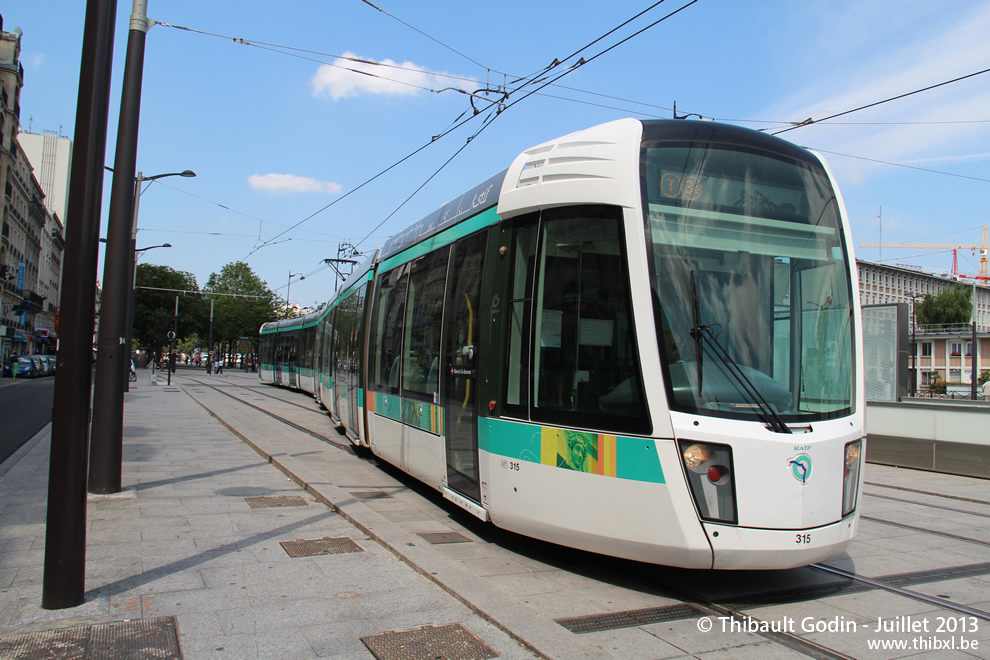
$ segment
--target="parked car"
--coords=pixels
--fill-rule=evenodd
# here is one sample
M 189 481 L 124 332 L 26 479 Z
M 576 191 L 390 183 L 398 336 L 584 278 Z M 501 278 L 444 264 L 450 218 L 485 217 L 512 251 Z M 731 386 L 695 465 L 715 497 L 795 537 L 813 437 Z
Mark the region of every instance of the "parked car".
M 37 372 L 37 376 L 40 377 L 51 375 L 51 368 L 44 355 L 36 354 L 29 357 L 36 362 Z
M 40 356 L 46 361 L 47 367 L 47 371 L 49 375 L 55 375 L 56 371 L 56 356 L 47 354 Z
M 16 368 L 16 377 L 27 377 L 32 378 L 37 377 L 37 364 L 30 356 L 12 356 L 3 364 L 3 376 L 13 376 Z

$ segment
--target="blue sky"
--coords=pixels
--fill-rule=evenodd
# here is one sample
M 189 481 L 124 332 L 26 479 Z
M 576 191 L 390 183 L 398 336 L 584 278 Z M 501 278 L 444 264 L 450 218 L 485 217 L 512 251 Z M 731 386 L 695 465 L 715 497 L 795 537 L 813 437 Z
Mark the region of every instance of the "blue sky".
M 147 175 L 193 169 L 198 178 L 169 178 L 154 183 L 142 196 L 138 247 L 169 242 L 175 247 L 150 251 L 144 260 L 193 273 L 201 286 L 227 263 L 243 259 L 283 297 L 289 272 L 307 275 L 291 284 L 291 302 L 310 306 L 331 297 L 335 277 L 320 264 L 345 240 L 366 251 L 510 163 L 517 152 L 547 139 L 619 117 L 669 118 L 675 100 L 678 111 L 773 131 L 809 118 L 822 118 L 990 68 L 990 2 L 700 0 L 503 112 L 452 161 L 406 202 L 478 129 L 487 112 L 431 144 L 431 138 L 471 115 L 469 97 L 455 91 L 431 92 L 450 87 L 471 91 L 538 71 L 557 58 L 564 59 L 648 7 L 650 2 L 562 0 L 490 2 L 379 0 L 376 8 L 362 0 L 230 1 L 149 0 L 149 17 L 176 27 L 156 26 L 148 33 L 137 167 Z M 856 243 L 880 241 L 881 213 L 883 242 L 978 242 L 989 215 L 983 202 L 990 190 L 990 72 L 781 135 L 795 143 L 825 152 L 845 198 Z M 23 28 L 21 126 L 36 133 L 51 129 L 73 137 L 85 4 L 80 0 L 12 0 L 3 7 L 4 29 Z M 119 0 L 107 162 L 112 164 L 131 1 Z M 586 60 L 690 1 L 669 0 L 581 53 Z M 953 255 L 932 250 L 884 249 L 883 261 L 948 269 Z M 960 250 L 960 272 L 975 275 L 979 256 Z M 363 183 L 424 145 L 430 146 L 361 189 Z M 876 261 L 878 249 L 859 249 L 856 256 Z M 370 67 L 339 56 L 397 65 Z M 371 70 L 380 77 L 357 74 L 335 65 Z M 104 219 L 110 198 L 108 176 L 104 196 Z

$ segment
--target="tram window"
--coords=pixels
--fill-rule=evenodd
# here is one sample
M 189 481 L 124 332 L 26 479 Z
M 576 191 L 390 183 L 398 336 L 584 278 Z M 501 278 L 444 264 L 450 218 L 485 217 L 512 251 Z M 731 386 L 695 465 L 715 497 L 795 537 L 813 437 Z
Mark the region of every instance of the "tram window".
M 377 285 L 369 345 L 371 353 L 371 371 L 369 378 L 372 388 L 397 394 L 399 390 L 400 360 L 400 342 L 406 295 L 407 281 L 406 275 L 408 267 L 404 265 L 390 271 L 381 276 Z
M 649 429 L 634 336 L 625 248 L 621 228 L 621 210 L 610 207 L 569 207 L 544 212 L 541 225 L 538 273 L 533 301 L 532 416 L 534 420 L 628 431 L 644 431 Z
M 506 413 L 521 417 L 528 417 L 529 335 L 533 280 L 535 265 L 538 213 L 520 217 L 510 240 L 512 261 L 510 265 L 511 280 L 509 298 L 509 334 L 506 355 Z
M 438 402 L 439 363 L 443 305 L 449 248 L 443 248 L 417 259 L 411 263 L 408 298 L 404 328 L 404 362 L 402 366 L 402 394 L 416 395 L 434 402 Z

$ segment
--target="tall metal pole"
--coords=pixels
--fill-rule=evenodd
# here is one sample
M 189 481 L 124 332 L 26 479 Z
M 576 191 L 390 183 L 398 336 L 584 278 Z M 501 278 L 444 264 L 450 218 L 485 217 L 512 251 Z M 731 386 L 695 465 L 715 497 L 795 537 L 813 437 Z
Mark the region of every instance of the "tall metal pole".
M 130 262 L 130 274 L 128 279 L 130 283 L 126 299 L 126 333 L 125 338 L 126 358 L 132 358 L 131 353 L 133 329 L 133 303 L 134 281 L 136 277 L 136 267 L 137 259 L 136 244 L 137 226 L 140 198 L 140 188 L 143 177 L 141 172 L 138 172 L 134 189 L 134 206 L 132 218 L 132 226 L 130 246 L 131 257 Z M 122 379 L 124 392 L 129 392 L 129 359 L 121 360 L 120 368 L 124 369 L 124 375 Z
M 74 136 L 75 142 L 70 177 L 63 270 L 65 274 L 60 303 L 60 344 L 54 393 L 42 604 L 44 609 L 60 609 L 78 606 L 84 602 L 86 519 L 86 472 L 88 429 L 92 368 L 92 339 L 100 222 L 116 10 L 116 0 L 88 0 L 86 10 Z
M 127 326 L 127 296 L 133 258 L 131 231 L 134 208 L 134 190 L 142 81 L 146 34 L 151 24 L 147 17 L 147 0 L 133 0 L 117 136 L 104 271 L 104 284 L 98 340 L 97 366 L 94 390 L 92 444 L 90 453 L 89 492 L 103 494 L 121 492 L 123 429 L 123 394 L 126 372 L 121 362 L 129 358 L 129 349 L 125 346 Z

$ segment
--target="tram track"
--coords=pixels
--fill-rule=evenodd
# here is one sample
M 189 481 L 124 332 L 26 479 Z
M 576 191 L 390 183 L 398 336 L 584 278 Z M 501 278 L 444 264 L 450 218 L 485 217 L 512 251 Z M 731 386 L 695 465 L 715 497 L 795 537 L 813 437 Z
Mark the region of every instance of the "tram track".
M 914 493 L 928 496 L 953 500 L 966 502 L 990 506 L 990 501 L 979 499 L 941 493 L 892 484 L 887 484 L 878 482 L 864 481 L 864 486 L 870 486 Z
M 745 626 L 764 621 L 759 615 L 759 609 L 770 605 L 797 603 L 866 591 L 877 590 L 990 622 L 990 613 L 915 591 L 902 586 L 962 577 L 990 575 L 990 562 L 933 571 L 877 577 L 868 577 L 822 564 L 814 564 L 807 568 L 839 579 L 809 586 L 800 584 L 801 579 L 795 576 L 795 586 L 766 590 L 757 589 L 729 598 L 714 596 L 684 585 L 690 578 L 675 571 L 673 580 L 666 568 L 649 566 L 648 571 L 653 575 L 656 594 L 679 602 L 672 605 L 581 617 L 554 619 L 558 624 L 576 634 L 643 626 L 655 623 L 711 617 L 717 620 L 733 620 Z M 329 437 L 301 423 L 266 409 L 228 390 L 237 388 L 326 417 L 325 412 L 262 391 L 257 387 L 228 383 L 224 386 L 198 379 L 188 379 L 198 387 L 207 388 L 257 412 L 351 454 L 355 454 L 352 444 Z M 814 658 L 826 660 L 847 660 L 854 657 L 797 633 L 769 629 L 749 631 L 778 645 Z M 990 544 L 979 540 L 862 515 L 864 520 L 943 536 L 986 546 Z M 579 552 L 561 568 L 579 575 L 583 574 L 587 557 Z M 620 575 L 629 569 L 629 563 L 620 560 L 610 571 Z M 985 514 L 934 505 L 954 512 L 989 517 Z M 874 496 L 924 506 L 928 504 L 881 495 Z M 544 542 L 525 539 L 520 541 L 524 553 L 529 542 L 538 546 Z M 603 619 L 603 623 L 594 622 L 594 618 Z M 615 578 L 606 573 L 603 579 Z
M 349 453 L 355 454 L 354 447 L 350 443 L 338 440 L 281 416 L 252 403 L 227 391 L 223 388 L 209 383 L 194 379 L 189 379 L 201 386 L 206 387 L 234 400 L 241 404 L 266 415 L 295 429 Z M 326 413 L 291 402 L 286 401 L 278 397 L 271 396 L 270 398 L 302 409 L 308 412 L 326 417 Z M 235 385 L 237 387 L 248 389 L 243 386 Z M 211 414 L 217 415 L 211 410 Z
M 985 546 L 990 548 L 990 542 L 982 540 L 937 530 L 933 530 L 904 523 L 869 516 L 861 515 L 861 520 L 866 520 L 900 528 L 934 535 L 952 539 Z
M 871 493 L 864 493 L 865 496 L 892 501 L 910 504 L 927 508 L 931 508 L 985 518 L 990 518 L 990 513 L 983 513 L 959 508 L 951 507 L 890 496 Z M 990 506 L 989 501 L 986 505 Z

